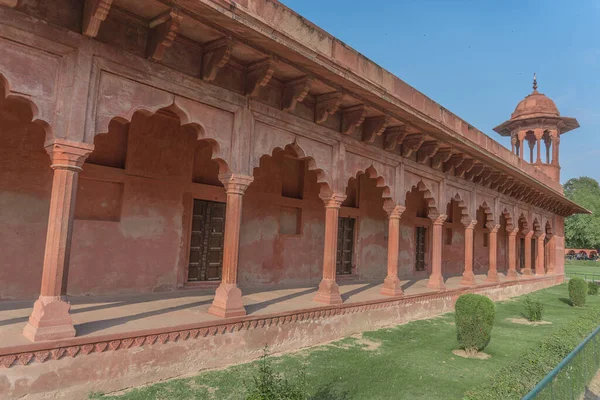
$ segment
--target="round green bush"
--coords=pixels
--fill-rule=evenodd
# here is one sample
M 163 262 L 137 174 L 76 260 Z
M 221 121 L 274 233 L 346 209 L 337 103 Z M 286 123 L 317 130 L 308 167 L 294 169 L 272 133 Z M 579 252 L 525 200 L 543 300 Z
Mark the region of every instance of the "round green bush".
M 572 305 L 575 306 L 580 307 L 585 305 L 587 292 L 588 292 L 588 286 L 585 280 L 581 278 L 576 277 L 570 279 L 568 283 L 568 287 L 569 297 Z
M 457 330 L 457 336 L 461 349 L 464 349 L 468 354 L 472 354 L 482 350 L 489 344 L 491 337 L 491 333 L 496 313 L 495 304 L 488 298 L 484 296 L 475 294 L 465 294 L 458 297 L 455 307 L 455 319 Z
M 599 291 L 599 289 L 598 285 L 595 281 L 592 281 L 588 282 L 588 295 L 597 295 Z

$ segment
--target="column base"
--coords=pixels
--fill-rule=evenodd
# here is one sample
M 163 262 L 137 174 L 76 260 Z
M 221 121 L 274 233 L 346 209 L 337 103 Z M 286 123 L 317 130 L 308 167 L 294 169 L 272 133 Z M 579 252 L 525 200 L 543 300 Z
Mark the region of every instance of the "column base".
M 34 304 L 33 311 L 29 318 L 29 321 L 23 331 L 24 336 L 33 342 L 49 340 L 56 340 L 74 337 L 77 335 L 69 312 L 70 308 L 70 304 L 65 297 L 45 296 L 40 296 Z
M 533 274 L 533 272 L 531 268 L 523 268 L 522 271 L 522 275 L 527 276 L 532 276 Z
M 460 285 L 465 286 L 476 286 L 477 283 L 476 282 L 474 273 L 470 272 L 471 273 L 464 272 L 466 273 L 463 273 Z
M 508 279 L 518 279 L 518 272 L 517 274 L 516 270 L 508 270 L 506 275 Z
M 327 279 L 323 279 L 319 285 L 319 288 L 313 300 L 313 301 L 321 303 L 333 305 L 334 304 L 342 304 L 342 299 L 339 291 L 339 287 L 335 280 Z
M 499 276 L 497 272 L 498 271 L 488 271 L 486 282 L 496 283 L 499 282 Z
M 538 271 L 536 268 L 535 276 L 545 276 L 546 274 L 544 270 L 541 270 L 539 274 L 537 271 Z
M 246 315 L 246 311 L 243 305 L 242 298 L 242 293 L 236 284 L 227 284 L 221 283 L 216 290 L 213 302 L 208 311 L 209 313 L 223 318 L 238 317 Z
M 391 296 L 402 296 L 403 292 L 401 288 L 400 280 L 395 276 L 389 276 L 384 279 L 384 282 L 382 288 L 380 292 L 382 295 Z
M 446 289 L 446 287 L 444 283 L 444 280 L 442 275 L 438 275 L 438 276 L 431 275 L 428 282 L 427 287 L 431 289 L 442 290 Z

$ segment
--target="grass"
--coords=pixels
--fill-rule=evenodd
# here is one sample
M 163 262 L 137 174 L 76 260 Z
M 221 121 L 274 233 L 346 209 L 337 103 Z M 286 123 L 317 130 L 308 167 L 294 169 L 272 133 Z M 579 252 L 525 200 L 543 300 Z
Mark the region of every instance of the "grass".
M 569 260 L 565 260 L 565 270 L 566 274 L 585 274 L 590 275 L 590 280 L 592 274 L 598 275 L 598 279 L 600 279 L 600 261 L 587 261 Z
M 303 368 L 314 399 L 327 399 L 332 400 L 405 398 L 416 399 L 461 399 L 466 390 L 482 385 L 499 369 L 528 349 L 533 347 L 555 330 L 559 329 L 589 308 L 600 304 L 600 296 L 590 296 L 584 308 L 573 308 L 568 305 L 567 286 L 563 284 L 530 295 L 545 304 L 543 320 L 552 322 L 552 325 L 528 326 L 509 322 L 506 318 L 521 318 L 524 296 L 497 304 L 497 314 L 491 342 L 484 351 L 492 356 L 489 360 L 466 359 L 453 355 L 452 350 L 458 348 L 453 312 L 433 319 L 417 321 L 387 329 L 364 333 L 362 336 L 345 338 L 337 342 L 274 358 L 275 367 L 280 371 L 292 375 Z M 249 363 L 215 371 L 205 372 L 191 378 L 173 380 L 133 390 L 118 397 L 94 395 L 98 399 L 140 400 L 145 399 L 243 399 L 245 391 L 244 382 L 250 382 L 256 363 Z

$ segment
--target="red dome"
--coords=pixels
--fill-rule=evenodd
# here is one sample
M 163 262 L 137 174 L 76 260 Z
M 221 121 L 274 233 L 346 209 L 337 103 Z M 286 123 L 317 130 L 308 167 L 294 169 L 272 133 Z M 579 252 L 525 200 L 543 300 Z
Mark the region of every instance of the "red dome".
M 535 90 L 534 92 L 523 99 L 517 106 L 511 116 L 511 119 L 517 119 L 525 117 L 548 116 L 561 116 L 555 104 L 551 99 Z

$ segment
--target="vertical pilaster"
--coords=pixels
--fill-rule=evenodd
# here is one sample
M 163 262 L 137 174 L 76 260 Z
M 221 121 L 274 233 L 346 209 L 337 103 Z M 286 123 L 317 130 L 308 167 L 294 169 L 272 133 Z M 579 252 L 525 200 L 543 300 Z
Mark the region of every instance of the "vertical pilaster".
M 552 275 L 556 273 L 556 236 L 552 235 L 549 240 L 547 244 L 548 248 L 548 252 L 547 273 L 548 275 Z
M 465 225 L 465 266 L 464 270 L 460 284 L 466 286 L 476 286 L 475 276 L 473 270 L 473 256 L 474 234 L 474 229 L 477 223 L 477 220 L 473 220 L 466 224 Z
M 442 274 L 442 240 L 443 224 L 447 217 L 445 214 L 441 214 L 432 219 L 433 223 L 432 255 L 432 270 L 427 287 L 433 289 L 441 290 L 445 289 L 445 286 Z
M 532 275 L 532 269 L 531 260 L 532 262 L 531 253 L 531 239 L 534 233 L 533 231 L 530 231 L 525 234 L 525 267 L 522 272 L 523 275 L 528 276 Z
M 535 276 L 545 276 L 545 258 L 544 243 L 546 235 L 545 233 L 541 233 L 536 239 L 537 246 L 536 257 L 536 261 Z
M 381 294 L 389 296 L 400 296 L 403 294 L 398 276 L 399 246 L 400 236 L 399 231 L 401 214 L 405 211 L 406 207 L 398 205 L 385 210 L 388 214 L 388 250 L 387 271 L 387 275 L 385 279 L 381 290 Z
M 497 235 L 501 225 L 497 224 L 489 227 L 490 230 L 489 235 L 489 268 L 487 276 L 486 281 L 491 282 L 498 282 L 499 278 L 497 270 Z
M 325 241 L 323 261 L 323 277 L 318 290 L 315 296 L 314 301 L 327 304 L 341 304 L 342 300 L 336 280 L 336 262 L 338 221 L 339 209 L 346 196 L 345 194 L 337 193 L 333 193 L 326 196 L 321 196 L 324 202 L 326 211 L 325 220 Z
M 516 228 L 510 231 L 509 230 L 508 243 L 508 264 L 509 266 L 507 274 L 507 278 L 514 279 L 519 278 L 516 270 L 517 262 L 517 250 L 516 252 L 517 244 L 517 235 L 520 229 Z
M 246 311 L 243 305 L 242 298 L 242 292 L 237 286 L 238 259 L 239 249 L 239 240 L 242 212 L 242 201 L 245 191 L 254 179 L 250 176 L 228 173 L 219 175 L 219 179 L 224 184 L 227 196 L 224 237 L 223 254 L 222 279 L 220 284 L 216 290 L 215 296 L 212 304 L 209 308 L 209 313 L 225 318 L 245 315 Z
M 43 268 L 40 295 L 34 306 L 28 322 L 23 332 L 24 336 L 33 341 L 62 339 L 72 337 L 76 334 L 69 311 L 70 307 L 66 294 L 75 205 L 78 180 L 78 176 L 87 157 L 93 150 L 94 146 L 90 144 L 70 141 L 65 139 L 55 139 L 45 146 L 52 162 L 51 167 L 54 170 Z

